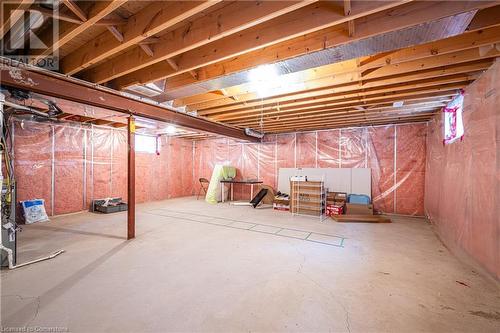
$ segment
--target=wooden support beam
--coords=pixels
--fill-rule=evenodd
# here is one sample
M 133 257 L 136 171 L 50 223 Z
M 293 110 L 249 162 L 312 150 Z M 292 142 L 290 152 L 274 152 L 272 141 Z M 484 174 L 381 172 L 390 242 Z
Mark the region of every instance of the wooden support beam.
M 135 172 L 135 121 L 133 116 L 129 116 L 128 121 L 128 129 L 127 133 L 128 143 L 128 174 L 127 178 L 128 192 L 128 196 L 127 227 L 127 239 L 129 240 L 135 238 Z
M 189 75 L 181 74 L 173 74 L 169 68 L 165 68 L 159 65 L 154 65 L 144 69 L 144 72 L 139 71 L 134 72 L 115 80 L 116 86 L 120 88 L 128 86 L 128 78 L 133 82 L 146 83 L 161 78 L 168 78 L 167 84 L 171 92 L 181 91 L 189 91 L 184 89 L 190 85 L 249 69 L 264 64 L 285 60 L 328 48 L 338 46 L 356 40 L 362 39 L 416 25 L 465 12 L 495 6 L 499 1 L 416 1 L 411 3 L 405 4 L 390 10 L 364 17 L 356 22 L 356 35 L 354 39 L 342 34 L 342 29 L 336 26 L 316 32 L 262 49 L 242 54 L 236 59 L 225 60 L 199 69 L 199 80 L 195 81 Z
M 455 36 L 433 42 L 418 45 L 388 53 L 383 56 L 373 56 L 361 62 L 360 70 L 364 70 L 389 65 L 394 65 L 415 60 L 428 58 L 437 56 L 476 48 L 482 46 L 497 43 L 500 39 L 500 15 L 495 24 L 489 27 L 465 33 Z
M 410 87 L 436 85 L 453 82 L 459 80 L 468 80 L 473 79 L 462 73 L 467 70 L 476 71 L 487 68 L 492 64 L 492 60 L 487 60 L 464 66 L 457 66 L 457 71 L 449 70 L 446 67 L 441 70 L 430 70 L 419 73 L 399 74 L 397 77 L 385 79 L 381 78 L 373 79 L 360 87 L 356 81 L 349 83 L 342 82 L 338 84 L 319 89 L 292 94 L 264 100 L 255 100 L 244 103 L 236 102 L 225 106 L 206 109 L 197 111 L 199 115 L 206 116 L 212 116 L 225 113 L 254 112 L 258 113 L 270 109 L 282 108 L 292 105 L 303 105 L 313 101 L 318 104 L 335 96 L 346 96 L 357 92 L 366 93 L 373 91 L 393 91 L 403 89 Z
M 433 80 L 440 77 L 460 74 L 475 73 L 486 69 L 492 64 L 492 60 L 488 59 L 480 61 L 476 61 L 454 65 L 447 65 L 430 69 L 404 72 L 398 71 L 393 72 L 388 76 L 382 76 L 366 81 L 361 85 L 359 85 L 359 79 L 356 75 L 348 73 L 338 74 L 332 79 L 321 79 L 310 82 L 308 81 L 304 84 L 310 89 L 270 97 L 263 99 L 252 93 L 240 95 L 238 101 L 217 100 L 192 104 L 187 110 L 196 110 L 202 115 L 208 115 L 226 110 L 236 110 L 242 108 L 254 107 L 260 110 L 263 105 L 282 103 L 287 103 L 287 101 L 302 98 L 317 98 L 326 94 L 330 94 L 334 91 L 339 92 L 346 92 L 357 90 L 361 88 L 369 88 L 382 87 L 388 85 L 400 83 L 402 85 L 406 83 L 427 79 Z
M 352 8 L 351 7 L 351 0 L 344 0 L 344 15 L 346 16 L 350 16 Z M 354 20 L 350 20 L 347 22 L 348 28 L 348 33 L 349 37 L 354 37 L 355 26 L 354 25 Z
M 123 25 L 127 23 L 127 20 L 123 19 L 124 18 L 116 17 L 111 18 L 107 17 L 109 18 L 104 18 L 97 22 L 96 25 L 108 25 L 119 26 Z
M 173 70 L 176 71 L 178 70 L 178 67 L 176 63 L 173 59 L 168 58 L 167 60 L 166 58 L 166 61 Z
M 184 1 L 180 2 L 172 1 L 154 1 L 148 6 L 128 19 L 127 24 L 123 26 L 124 42 L 119 42 L 107 34 L 102 34 L 90 42 L 82 46 L 75 51 L 64 58 L 61 63 L 62 72 L 71 75 L 100 61 L 139 43 L 145 39 L 173 26 L 186 19 L 214 5 L 219 1 L 215 0 L 213 1 Z
M 59 24 L 59 39 L 51 42 L 52 38 L 52 31 L 47 31 L 40 39 L 47 45 L 52 45 L 48 48 L 40 51 L 35 51 L 33 55 L 38 59 L 51 55 L 61 47 L 91 27 L 103 18 L 125 3 L 128 0 L 110 0 L 108 1 L 97 1 L 90 8 L 87 21 L 84 22 L 78 25 L 64 21 Z
M 109 59 L 106 63 L 97 66 L 84 75 L 90 81 L 98 83 L 108 81 L 114 78 L 174 57 L 182 53 L 215 41 L 303 7 L 311 4 L 316 0 L 298 1 L 237 1 L 230 3 L 216 11 L 191 22 L 186 23 L 161 37 L 161 41 L 155 49 L 155 57 L 147 57 L 137 47 L 125 52 L 120 58 Z
M 33 9 L 41 13 L 43 16 L 52 18 L 76 24 L 82 24 L 83 22 L 82 20 L 77 17 L 73 15 L 69 15 L 62 13 L 58 10 L 53 10 L 42 7 L 38 5 L 33 7 Z
M 265 125 L 276 124 L 288 124 L 299 121 L 326 119 L 332 117 L 342 119 L 361 114 L 365 115 L 368 114 L 376 115 L 394 112 L 418 112 L 428 110 L 434 110 L 446 105 L 450 98 L 438 99 L 437 101 L 429 103 L 410 103 L 406 104 L 401 108 L 395 108 L 392 103 L 384 104 L 384 106 L 379 107 L 374 103 L 370 103 L 376 106 L 370 108 L 371 105 L 363 104 L 363 107 L 356 106 L 344 108 L 336 108 L 323 110 L 314 114 L 285 114 L 265 117 L 242 121 L 228 121 L 229 124 L 240 127 L 254 127 L 259 125 L 262 121 Z
M 62 1 L 67 8 L 74 14 L 83 22 L 87 21 L 87 15 L 74 1 L 70 0 L 62 0 Z
M 288 106 L 267 108 L 269 109 L 262 111 L 247 110 L 234 113 L 226 113 L 210 116 L 210 118 L 219 121 L 226 121 L 234 119 L 241 119 L 253 117 L 257 117 L 261 114 L 267 115 L 274 114 L 280 114 L 292 112 L 301 112 L 304 114 L 315 111 L 332 107 L 345 107 L 353 104 L 360 105 L 367 102 L 390 102 L 398 100 L 405 100 L 412 97 L 426 97 L 430 95 L 435 96 L 447 96 L 451 93 L 455 93 L 460 89 L 464 88 L 470 81 L 461 81 L 459 82 L 432 86 L 431 83 L 418 88 L 418 84 L 414 87 L 408 86 L 392 90 L 388 89 L 380 91 L 372 91 L 372 93 L 353 93 L 345 95 L 345 99 L 340 96 L 336 99 L 330 98 L 326 98 L 319 102 L 305 101 L 299 104 Z
M 146 44 L 141 44 L 139 45 L 140 47 L 143 51 L 145 53 L 150 57 L 153 57 L 154 55 L 154 53 L 150 46 Z
M 0 76 L 2 79 L 2 85 L 23 89 L 46 95 L 60 98 L 88 105 L 100 107 L 106 109 L 171 123 L 180 126 L 217 134 L 255 142 L 259 141 L 258 139 L 245 135 L 243 131 L 216 122 L 182 113 L 163 107 L 127 97 L 115 92 L 90 85 L 84 85 L 81 81 L 76 82 L 63 77 L 57 77 L 53 74 L 49 72 L 45 73 L 28 70 L 21 66 L 14 67 L 4 64 L 0 64 Z
M 262 115 L 263 119 L 276 118 L 283 116 L 286 117 L 296 115 L 306 116 L 313 115 L 319 117 L 325 112 L 338 112 L 345 110 L 362 107 L 363 108 L 379 105 L 386 107 L 393 105 L 394 99 L 390 97 L 388 98 L 370 98 L 355 100 L 345 103 L 315 107 L 302 112 L 299 110 L 283 113 L 277 112 L 269 112 Z M 455 89 L 452 90 L 427 93 L 427 92 L 415 94 L 417 95 L 402 94 L 398 96 L 400 100 L 404 100 L 404 102 L 409 104 L 413 102 L 422 101 L 435 101 L 448 100 L 457 95 L 458 91 Z M 231 124 L 235 123 L 234 126 L 238 126 L 247 122 L 257 121 L 260 122 L 262 116 L 256 115 L 241 117 L 235 117 L 234 119 L 225 121 L 226 123 Z
M 123 34 L 118 30 L 116 26 L 107 25 L 109 26 L 106 27 L 111 34 L 116 38 L 116 40 L 120 42 L 120 43 L 123 42 L 124 38 Z
M 265 131 L 266 133 L 285 132 L 297 132 L 311 130 L 329 129 L 346 127 L 361 126 L 367 126 L 383 124 L 390 124 L 406 122 L 416 122 L 414 121 L 425 122 L 432 118 L 435 114 L 435 111 L 420 115 L 412 115 L 406 116 L 402 115 L 398 116 L 388 116 L 375 119 L 358 119 L 350 120 L 332 121 L 312 123 L 296 125 L 268 127 Z
M 413 119 L 417 118 L 419 119 L 432 117 L 440 109 L 436 109 L 432 110 L 428 110 L 425 112 L 413 114 L 386 114 L 379 116 L 370 116 L 360 115 L 342 119 L 338 118 L 326 118 L 322 120 L 310 121 L 306 121 L 287 123 L 280 124 L 278 125 L 264 126 L 263 129 L 266 132 L 282 128 L 296 127 L 303 128 L 308 127 L 323 126 L 329 124 L 330 126 L 334 125 L 343 124 L 341 125 L 363 122 L 379 121 L 387 119 L 395 119 L 400 120 L 405 118 L 409 118 Z
M 486 26 L 490 26 L 498 23 L 500 16 L 500 5 L 491 8 L 483 9 L 479 10 L 473 18 L 469 25 L 468 30 L 474 30 L 481 29 Z
M 283 42 L 349 21 L 343 14 L 333 10 L 327 5 L 323 3 L 311 5 L 281 16 L 248 29 L 183 53 L 176 60 L 179 69 L 176 73 L 162 63 L 158 66 L 154 65 L 139 70 L 118 78 L 114 82 L 115 86 L 120 88 L 126 87 L 132 82 L 146 83 L 154 80 L 153 77 L 163 78 L 186 72 L 259 49 L 265 48 L 278 43 Z M 392 8 L 407 2 L 406 0 L 397 1 L 360 1 L 350 14 L 352 18 L 358 18 Z M 95 82 L 106 82 L 110 78 L 100 77 L 95 77 Z
M 34 0 L 20 0 L 16 3 L 7 3 L 1 4 L 0 12 L 2 17 L 0 17 L 1 20 L 0 25 L 0 38 L 2 38 L 19 19 L 23 17 L 25 10 L 29 9 L 34 2 Z

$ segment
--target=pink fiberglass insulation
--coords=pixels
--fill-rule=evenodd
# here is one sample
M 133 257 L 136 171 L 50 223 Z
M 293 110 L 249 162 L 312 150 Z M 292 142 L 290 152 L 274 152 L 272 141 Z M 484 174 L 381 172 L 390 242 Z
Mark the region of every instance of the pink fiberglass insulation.
M 84 196 L 84 162 L 83 155 L 85 130 L 78 127 L 58 126 L 54 128 L 55 132 L 54 145 L 55 165 L 54 208 L 54 215 L 69 213 L 85 209 Z
M 259 148 L 260 144 L 243 144 L 242 167 L 241 169 L 242 173 L 242 178 L 247 179 L 258 179 L 259 173 Z M 242 199 L 249 199 L 251 195 L 250 186 L 246 185 L 236 185 L 241 188 Z
M 112 178 L 111 191 L 110 196 L 115 197 L 121 197 L 125 202 L 128 198 L 128 183 L 127 179 L 128 159 L 128 155 L 127 132 L 122 130 L 113 130 L 113 144 L 112 169 Z
M 244 145 L 239 142 L 232 140 L 228 140 L 228 164 L 236 168 L 236 179 L 244 179 L 243 170 Z M 243 191 L 241 186 L 233 186 L 234 199 L 239 199 L 243 198 Z
M 207 156 L 216 156 L 216 151 L 226 151 L 222 139 L 200 141 L 196 143 L 195 170 L 202 170 L 209 178 L 215 162 L 235 166 L 237 170 L 237 179 L 258 178 L 276 189 L 279 168 L 308 167 L 316 167 L 372 168 L 372 197 L 375 209 L 382 212 L 415 215 L 423 215 L 423 202 L 425 171 L 425 148 L 426 124 L 392 125 L 372 127 L 339 129 L 313 132 L 272 135 L 266 136 L 261 144 L 251 144 L 227 140 L 227 150 L 229 155 L 224 163 L 222 159 L 207 158 Z M 249 199 L 248 186 L 235 185 L 235 199 Z
M 500 100 L 499 82 L 500 78 L 500 64 L 498 60 L 494 65 L 472 84 L 465 89 L 463 113 L 464 133 L 463 139 L 443 146 L 444 131 L 442 115 L 436 115 L 429 125 L 427 145 L 425 200 L 425 211 L 441 238 L 449 248 L 460 256 L 465 254 L 495 278 L 500 281 L 500 180 L 499 161 L 500 113 L 498 107 Z
M 295 159 L 296 153 L 295 134 L 280 134 L 276 136 L 277 151 L 276 160 L 278 170 L 281 168 L 292 168 L 296 167 L 296 157 Z
M 39 198 L 44 199 L 47 213 L 51 215 L 70 213 L 88 209 L 92 200 L 110 197 L 121 197 L 127 201 L 127 132 L 122 129 L 92 126 L 83 126 L 77 123 L 43 123 L 27 120 L 15 119 L 13 123 L 14 147 L 14 170 L 17 183 L 18 201 Z M 193 142 L 186 140 L 160 137 L 160 156 L 150 152 L 136 152 L 136 201 L 143 202 L 192 195 L 193 191 Z M 52 196 L 55 202 L 52 206 Z
M 105 198 L 110 196 L 111 190 L 112 169 L 111 166 L 111 152 L 113 147 L 111 130 L 105 128 L 101 128 L 95 127 L 92 132 L 91 139 L 91 144 L 93 148 L 91 154 L 91 160 L 90 167 L 92 171 L 92 178 L 90 179 L 91 189 L 91 193 L 89 193 L 92 198 Z
M 165 177 L 160 174 L 158 174 L 159 179 L 165 178 L 168 182 L 167 194 L 168 198 L 172 198 L 190 195 L 192 195 L 193 181 L 192 149 L 192 142 L 181 139 L 171 138 L 165 138 L 168 140 L 169 154 L 168 162 L 163 172 L 167 171 L 166 173 L 169 177 Z
M 355 128 L 353 129 L 344 129 L 340 130 L 340 138 L 341 160 L 341 168 L 362 168 L 366 167 L 367 155 L 368 150 L 366 146 L 366 128 Z
M 316 144 L 317 132 L 308 132 L 306 133 L 297 133 L 296 138 L 297 148 L 296 167 L 301 168 L 316 168 Z
M 317 154 L 318 164 L 319 168 L 340 168 L 340 130 L 328 130 L 326 131 L 321 131 L 317 132 L 318 140 Z
M 396 212 L 408 215 L 424 215 L 424 197 L 425 175 L 426 139 L 427 128 L 420 125 L 406 124 L 408 125 L 396 125 L 396 189 L 395 193 L 396 199 Z
M 52 199 L 52 136 L 53 138 L 52 128 L 49 124 L 26 121 L 18 122 L 14 121 L 13 129 L 14 141 L 14 170 L 17 187 L 17 201 L 21 201 L 35 199 L 44 199 L 47 213 L 53 216 L 51 197 Z
M 274 188 L 278 187 L 277 186 L 277 176 L 278 178 L 277 169 L 276 157 L 277 151 L 277 146 L 275 142 L 262 143 L 264 144 L 259 145 L 259 177 L 257 177 L 265 183 L 263 184 L 267 184 Z
M 368 166 L 372 171 L 372 201 L 376 209 L 388 213 L 394 213 L 394 197 L 395 193 L 394 188 L 395 179 L 394 176 L 395 166 L 394 162 L 395 146 L 395 127 L 391 125 L 387 126 L 381 126 L 368 128 Z

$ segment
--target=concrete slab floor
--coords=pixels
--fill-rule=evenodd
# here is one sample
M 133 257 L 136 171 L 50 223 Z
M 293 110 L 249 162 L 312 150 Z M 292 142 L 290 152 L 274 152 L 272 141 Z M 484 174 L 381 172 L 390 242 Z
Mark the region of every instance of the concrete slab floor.
M 422 219 L 397 217 L 392 224 L 345 224 L 305 217 L 293 217 L 290 213 L 224 204 L 212 205 L 189 197 L 139 205 L 137 215 L 137 239 L 126 242 L 126 214 L 101 215 L 85 213 L 53 218 L 51 222 L 27 226 L 20 235 L 19 263 L 63 249 L 67 252 L 54 259 L 14 270 L 1 272 L 1 323 L 3 327 L 55 327 L 74 332 L 156 332 L 173 331 L 276 332 L 280 331 L 339 332 L 498 332 L 500 328 L 500 291 L 498 287 L 455 259 L 435 236 L 430 225 Z M 344 240 L 340 245 L 334 241 L 323 243 L 314 240 Z M 317 235 L 310 241 L 303 239 L 306 234 Z

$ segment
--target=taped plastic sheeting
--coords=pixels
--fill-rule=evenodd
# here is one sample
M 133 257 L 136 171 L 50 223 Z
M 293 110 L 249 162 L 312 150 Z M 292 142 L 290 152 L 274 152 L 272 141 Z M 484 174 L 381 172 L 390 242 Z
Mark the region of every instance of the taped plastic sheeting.
M 473 259 L 496 279 L 500 281 L 500 195 L 499 148 L 500 114 L 498 106 L 500 105 L 500 91 L 498 83 L 500 79 L 500 64 L 498 61 L 472 84 L 465 89 L 463 113 L 464 135 L 463 140 L 443 145 L 444 129 L 442 114 L 436 115 L 429 125 L 427 145 L 425 200 L 425 211 L 445 244 L 460 257 L 465 253 Z
M 217 159 L 213 149 L 229 153 L 225 158 L 227 165 L 234 165 L 237 169 L 237 179 L 257 177 L 276 190 L 279 168 L 305 167 L 362 168 L 367 167 L 372 169 L 372 198 L 375 209 L 382 212 L 412 215 L 423 215 L 424 178 L 426 123 L 339 129 L 299 133 L 292 133 L 266 136 L 261 144 L 251 144 L 225 139 L 204 140 L 195 144 L 198 170 L 204 172 L 206 178 L 210 173 Z M 248 198 L 248 189 L 244 186 L 235 186 L 235 195 L 237 199 Z M 228 149 L 223 148 L 224 143 L 228 144 Z
M 74 123 L 63 123 L 39 122 L 13 117 L 11 126 L 14 145 L 14 171 L 17 183 L 17 196 L 19 201 L 40 198 L 44 200 L 47 212 L 50 216 L 88 210 L 93 199 L 112 197 L 122 197 L 126 202 L 127 198 L 127 130 Z M 136 199 L 137 203 L 193 195 L 193 145 L 191 141 L 164 136 L 160 138 L 161 152 L 159 156 L 154 153 L 136 152 Z

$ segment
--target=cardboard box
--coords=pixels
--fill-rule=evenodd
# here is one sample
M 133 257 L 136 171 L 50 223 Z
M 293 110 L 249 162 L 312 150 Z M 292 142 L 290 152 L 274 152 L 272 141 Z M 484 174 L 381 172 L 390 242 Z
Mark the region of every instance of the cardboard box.
M 358 204 L 346 203 L 346 207 L 345 214 L 348 215 L 373 215 L 373 205 L 371 204 Z
M 281 204 L 277 203 L 273 203 L 273 209 L 276 210 L 284 211 L 288 211 L 290 210 L 290 206 L 288 205 Z
M 327 201 L 340 202 L 346 202 L 347 200 L 347 193 L 343 192 L 328 192 L 327 195 Z
M 343 204 L 327 204 L 326 209 L 326 216 L 341 215 L 344 213 L 344 209 L 345 205 Z
M 273 209 L 278 210 L 285 211 L 289 211 L 290 209 L 290 200 L 282 197 L 275 197 L 273 201 Z

